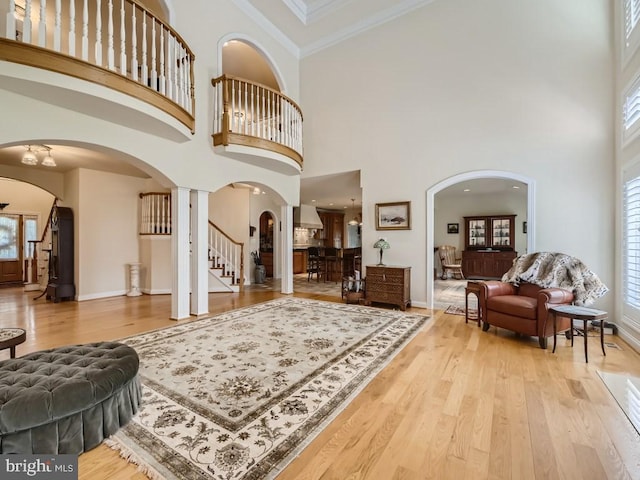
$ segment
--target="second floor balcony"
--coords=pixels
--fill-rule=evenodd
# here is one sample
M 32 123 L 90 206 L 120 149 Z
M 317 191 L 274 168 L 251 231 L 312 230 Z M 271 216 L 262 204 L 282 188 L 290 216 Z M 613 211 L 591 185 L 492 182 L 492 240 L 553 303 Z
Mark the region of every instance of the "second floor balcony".
M 298 172 L 303 168 L 303 141 L 302 132 L 303 116 L 300 108 L 293 100 L 272 88 L 244 79 L 228 75 L 222 75 L 212 81 L 214 92 L 214 113 L 213 146 L 225 146 L 232 155 L 236 153 L 251 157 L 271 157 L 276 163 L 271 163 L 270 168 L 284 167 L 283 171 Z M 271 156 L 264 154 L 271 151 Z
M 154 106 L 176 119 L 193 133 L 195 129 L 195 108 L 193 72 L 194 55 L 177 32 L 136 0 L 8 0 L 8 9 L 0 22 L 0 60 L 16 63 L 64 74 L 105 86 L 136 98 Z
M 178 33 L 161 18 L 137 0 L 8 0 L 7 4 L 0 6 L 0 60 L 69 76 L 108 88 L 124 94 L 118 101 L 123 108 L 134 110 L 153 106 L 146 118 L 172 126 L 182 140 L 195 131 L 195 109 L 194 54 Z M 201 90 L 201 103 L 207 104 L 206 97 L 212 95 L 214 108 L 213 143 L 218 153 L 289 174 L 300 173 L 303 163 L 302 128 L 303 117 L 300 107 L 290 98 L 273 88 L 235 76 L 223 75 L 212 81 L 214 89 Z M 21 78 L 31 81 L 30 72 L 25 72 Z M 47 88 L 46 83 L 39 83 L 40 88 Z M 51 97 L 56 95 L 55 89 L 51 89 Z M 105 101 L 114 101 L 106 94 Z M 124 116 L 114 114 L 115 120 Z

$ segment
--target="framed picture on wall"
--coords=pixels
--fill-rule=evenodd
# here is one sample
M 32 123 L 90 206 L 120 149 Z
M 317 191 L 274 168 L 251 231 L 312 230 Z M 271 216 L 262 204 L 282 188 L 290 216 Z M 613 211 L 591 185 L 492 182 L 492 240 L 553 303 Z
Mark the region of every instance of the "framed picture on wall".
M 376 204 L 375 208 L 376 212 L 376 230 L 411 230 L 411 221 L 410 204 L 409 200 L 404 202 L 384 203 Z
M 448 223 L 447 226 L 447 233 L 450 234 L 459 234 L 459 223 Z

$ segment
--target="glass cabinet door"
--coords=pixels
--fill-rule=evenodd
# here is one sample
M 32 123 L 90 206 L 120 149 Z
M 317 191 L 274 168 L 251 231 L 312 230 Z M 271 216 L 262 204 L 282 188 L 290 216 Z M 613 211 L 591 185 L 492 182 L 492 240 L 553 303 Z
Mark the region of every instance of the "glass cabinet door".
M 475 220 L 469 220 L 469 224 L 468 235 L 469 235 L 468 242 L 469 246 L 486 246 L 486 219 L 477 219 Z
M 491 246 L 510 246 L 511 226 L 509 219 L 492 219 L 492 237 Z

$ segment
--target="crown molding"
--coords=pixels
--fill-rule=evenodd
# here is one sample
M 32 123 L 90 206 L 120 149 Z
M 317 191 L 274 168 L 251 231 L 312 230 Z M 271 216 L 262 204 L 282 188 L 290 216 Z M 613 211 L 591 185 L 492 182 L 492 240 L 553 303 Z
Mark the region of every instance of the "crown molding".
M 421 7 L 433 2 L 435 0 L 405 0 L 394 6 L 370 16 L 356 23 L 323 38 L 300 49 L 300 58 L 304 58 L 348 39 L 356 36 L 368 30 L 393 20 Z

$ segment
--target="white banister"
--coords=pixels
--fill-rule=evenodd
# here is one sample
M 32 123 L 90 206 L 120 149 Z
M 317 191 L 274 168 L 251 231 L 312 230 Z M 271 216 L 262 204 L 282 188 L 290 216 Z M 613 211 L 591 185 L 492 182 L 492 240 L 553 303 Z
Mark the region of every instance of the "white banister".
M 46 0 L 40 0 L 40 13 L 38 29 L 38 46 L 42 47 L 46 47 L 46 30 L 47 32 L 46 23 Z
M 9 0 L 9 7 L 6 16 L 6 28 L 7 38 L 14 40 L 16 39 L 16 9 L 15 0 Z
M 88 40 L 89 18 L 87 0 L 84 0 L 83 6 L 82 23 L 82 50 L 81 57 L 83 61 L 88 61 L 88 46 L 89 42 Z
M 107 19 L 107 67 L 111 70 L 115 70 L 114 35 L 113 12 L 113 0 L 108 0 Z
M 96 0 L 96 31 L 95 54 L 95 64 L 102 67 L 102 21 L 101 4 L 101 0 Z
M 51 0 L 23 0 L 24 10 L 13 0 L 5 0 L 9 9 L 3 19 L 6 39 L 33 45 L 76 58 L 111 71 L 154 90 L 182 109 L 178 113 L 171 107 L 167 107 L 176 118 L 185 119 L 188 115 L 191 128 L 194 114 L 192 53 L 186 44 L 172 28 L 156 17 L 137 0 Z
M 125 18 L 126 20 L 125 4 L 124 0 L 121 0 L 120 15 L 120 73 L 126 76 L 127 72 L 127 66 L 126 43 L 126 35 Z
M 244 282 L 244 268 L 243 259 L 244 245 L 232 239 L 214 224 L 209 222 L 208 238 L 209 256 L 209 260 L 211 267 L 221 269 L 224 276 L 233 276 L 233 283 L 242 287 Z
M 301 164 L 303 151 L 302 146 L 302 114 L 299 107 L 290 99 L 284 95 L 268 87 L 231 76 L 224 75 L 212 81 L 214 89 L 214 100 L 213 104 L 214 112 L 214 145 L 222 144 L 227 145 L 224 138 L 231 134 L 236 134 L 248 137 L 254 137 L 284 146 L 293 151 L 298 155 L 288 155 Z M 255 146 L 254 142 L 247 140 L 247 145 Z
M 76 46 L 75 24 L 76 20 L 75 15 L 75 0 L 69 0 L 69 34 L 68 32 L 69 54 L 71 56 L 75 56 Z
M 139 76 L 137 55 L 134 54 L 137 52 L 137 26 L 136 7 L 134 3 L 132 6 L 132 22 L 131 35 L 132 53 L 132 58 L 131 73 L 134 81 L 138 81 Z
M 154 90 L 158 90 L 157 80 L 158 80 L 156 61 L 156 21 L 152 17 L 152 27 L 151 40 L 152 38 L 151 47 L 151 67 L 150 65 L 151 73 L 151 86 Z
M 61 11 L 62 7 L 61 4 L 61 0 L 55 0 L 55 8 L 53 42 L 53 49 L 57 52 L 61 52 Z

